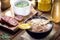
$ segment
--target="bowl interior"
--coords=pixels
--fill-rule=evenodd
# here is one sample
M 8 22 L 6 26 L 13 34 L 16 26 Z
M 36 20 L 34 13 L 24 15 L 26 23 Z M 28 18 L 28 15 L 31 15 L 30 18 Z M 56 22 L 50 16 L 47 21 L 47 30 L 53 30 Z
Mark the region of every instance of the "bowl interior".
M 24 22 L 26 23 L 31 20 L 34 19 L 41 18 L 42 19 L 49 20 L 45 17 L 41 16 L 35 16 L 31 18 L 30 18 L 26 21 Z M 46 27 L 49 29 L 46 31 L 42 32 L 33 32 L 35 33 L 42 33 L 47 32 L 53 28 L 53 24 L 51 20 L 48 24 L 49 25 L 51 26 Z M 32 32 L 34 31 L 32 31 L 28 29 L 26 30 L 28 30 Z

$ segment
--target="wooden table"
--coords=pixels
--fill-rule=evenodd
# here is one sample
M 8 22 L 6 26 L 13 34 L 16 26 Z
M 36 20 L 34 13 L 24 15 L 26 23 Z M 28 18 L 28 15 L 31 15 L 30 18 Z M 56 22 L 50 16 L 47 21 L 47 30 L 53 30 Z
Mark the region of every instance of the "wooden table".
M 54 22 L 53 30 L 55 30 L 55 34 L 54 35 L 50 40 L 59 40 L 60 38 L 60 24 L 55 24 Z M 13 35 L 6 33 L 11 37 L 10 38 L 6 40 L 13 40 L 18 39 L 22 40 L 20 36 L 25 32 L 25 30 L 21 31 L 23 32 L 19 31 L 15 34 Z M 48 13 L 42 13 L 41 16 L 45 16 L 46 17 L 49 19 L 51 18 L 51 13 L 50 12 Z M 0 35 L 7 32 L 5 32 L 0 30 Z M 52 33 L 53 33 L 53 32 L 52 31 Z M 1 39 L 0 38 L 0 40 L 1 40 Z
M 5 32 L 5 31 L 0 30 L 0 40 L 24 40 L 20 38 L 22 37 L 21 36 L 24 32 L 25 34 L 25 30 L 20 31 L 20 29 L 16 34 L 12 35 L 10 34 Z M 55 33 L 52 38 L 48 39 L 51 40 L 60 40 L 60 22 L 59 24 L 55 24 L 54 22 L 53 30 L 55 30 Z M 48 18 L 49 20 L 51 16 L 51 15 L 50 11 L 49 13 L 42 13 L 42 16 L 44 16 Z M 3 39 L 1 37 L 1 35 L 5 34 L 4 33 L 9 35 L 10 37 L 11 38 Z M 0 6 L 0 8 L 1 8 L 1 7 Z M 53 33 L 53 32 L 52 31 L 52 33 Z
M 22 40 L 20 36 L 26 31 L 24 30 L 20 31 L 20 29 L 16 34 L 12 35 L 10 34 L 5 32 L 5 31 L 0 30 L 0 36 L 2 35 L 5 33 L 9 35 L 11 37 L 6 39 L 7 40 L 17 40 L 15 39 L 20 40 L 18 39 Z M 55 34 L 54 35 L 50 40 L 60 40 L 60 24 L 55 24 L 54 22 L 53 30 L 55 30 Z M 44 16 L 48 18 L 49 20 L 51 16 L 51 15 L 50 11 L 49 13 L 42 13 L 41 17 L 42 16 Z M 1 36 L 0 38 L 0 40 L 2 40 L 4 39 L 1 39 Z M 53 32 L 52 31 L 52 33 L 53 33 Z

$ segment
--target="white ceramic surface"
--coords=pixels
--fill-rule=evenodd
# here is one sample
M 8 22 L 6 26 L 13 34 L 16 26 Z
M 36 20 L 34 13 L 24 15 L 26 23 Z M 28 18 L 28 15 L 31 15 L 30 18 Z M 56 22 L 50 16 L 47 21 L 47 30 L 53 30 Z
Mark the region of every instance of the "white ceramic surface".
M 15 1 L 11 0 L 10 2 L 11 6 L 13 9 L 16 15 L 20 15 L 25 16 L 29 15 L 30 13 L 31 4 L 30 1 L 26 0 L 13 0 Z M 24 7 L 20 8 L 22 7 L 17 7 L 14 5 L 18 2 L 21 2 L 19 1 L 27 1 L 29 4 L 29 6 Z

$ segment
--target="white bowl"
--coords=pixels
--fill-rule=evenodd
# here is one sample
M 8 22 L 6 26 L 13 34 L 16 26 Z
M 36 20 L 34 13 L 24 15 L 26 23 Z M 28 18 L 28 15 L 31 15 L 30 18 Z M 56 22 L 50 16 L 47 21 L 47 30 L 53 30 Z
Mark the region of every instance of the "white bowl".
M 23 1 L 25 0 L 15 0 L 12 4 L 11 2 L 11 5 L 16 15 L 20 15 L 25 16 L 29 15 L 30 13 L 31 4 L 30 1 L 26 0 L 24 1 L 28 2 L 29 4 L 29 6 L 23 7 L 16 7 L 15 4 L 21 1 Z

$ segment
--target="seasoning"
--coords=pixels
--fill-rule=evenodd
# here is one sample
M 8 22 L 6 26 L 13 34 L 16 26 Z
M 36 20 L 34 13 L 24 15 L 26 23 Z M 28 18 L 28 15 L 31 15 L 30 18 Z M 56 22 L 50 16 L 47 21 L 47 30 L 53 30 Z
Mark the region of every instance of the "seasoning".
M 60 22 L 60 0 L 55 0 L 52 8 L 52 12 L 51 13 L 53 22 L 58 23 Z
M 42 11 L 43 12 L 47 12 L 51 10 L 51 5 L 52 1 L 50 0 L 38 0 L 38 10 Z

